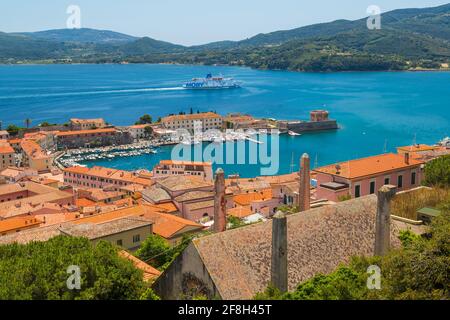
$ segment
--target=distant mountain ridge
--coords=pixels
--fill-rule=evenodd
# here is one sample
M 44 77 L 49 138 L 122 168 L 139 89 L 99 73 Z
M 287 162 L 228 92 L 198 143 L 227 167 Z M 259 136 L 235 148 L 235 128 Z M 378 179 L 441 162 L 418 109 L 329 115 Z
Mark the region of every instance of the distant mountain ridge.
M 20 34 L 32 38 L 36 40 L 42 40 L 62 42 L 95 43 L 117 43 L 130 42 L 134 41 L 139 38 L 125 34 L 107 30 L 99 30 L 87 28 L 81 28 L 79 29 L 59 29 L 42 31 L 34 32 L 30 32 L 18 33 Z
M 207 44 L 188 47 L 146 37 L 140 38 L 107 30 L 81 29 L 64 29 L 12 34 L 0 33 L 0 62 L 6 63 L 41 62 L 47 63 L 76 62 L 88 63 L 123 62 L 213 64 L 244 65 L 256 68 L 308 71 L 383 70 L 428 69 L 438 69 L 447 67 L 450 59 L 450 3 L 438 7 L 415 9 L 400 9 L 384 13 L 381 17 L 382 30 L 368 30 L 365 18 L 352 21 L 340 20 L 263 34 L 239 41 L 220 41 Z

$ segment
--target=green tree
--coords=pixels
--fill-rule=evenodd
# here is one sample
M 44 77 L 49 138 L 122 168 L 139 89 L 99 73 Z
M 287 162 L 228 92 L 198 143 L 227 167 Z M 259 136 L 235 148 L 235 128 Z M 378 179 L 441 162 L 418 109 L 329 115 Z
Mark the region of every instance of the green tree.
M 21 128 L 15 125 L 9 125 L 6 130 L 7 130 L 10 135 L 13 136 L 17 135 L 21 129 Z
M 142 271 L 136 269 L 130 261 L 118 256 L 117 248 L 108 242 L 100 242 L 94 245 L 87 239 L 63 236 L 58 236 L 46 242 L 32 242 L 28 244 L 12 244 L 0 246 L 0 299 L 50 300 L 97 299 L 107 300 L 128 299 L 138 299 L 146 287 L 142 279 Z M 81 288 L 70 290 L 67 286 L 67 281 L 71 274 L 67 273 L 68 266 L 79 266 L 81 273 Z
M 149 263 L 156 268 L 160 268 L 170 261 L 172 257 L 172 249 L 168 242 L 165 239 L 158 235 L 155 234 L 150 236 L 144 241 L 139 249 L 135 253 L 138 258 Z
M 425 178 L 424 183 L 429 186 L 446 187 L 450 187 L 450 155 L 446 155 L 435 159 L 429 162 L 425 166 Z
M 146 126 L 144 130 L 145 135 L 148 137 L 152 135 L 153 133 L 153 128 L 150 126 Z
M 141 116 L 137 122 L 136 123 L 137 125 L 142 124 L 151 124 L 152 122 L 152 117 L 150 115 L 146 114 L 142 116 Z

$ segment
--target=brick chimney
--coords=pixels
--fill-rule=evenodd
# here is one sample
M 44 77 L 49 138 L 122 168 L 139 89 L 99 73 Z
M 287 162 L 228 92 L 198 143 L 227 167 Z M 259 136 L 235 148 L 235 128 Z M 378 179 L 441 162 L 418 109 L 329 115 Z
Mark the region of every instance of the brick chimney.
M 298 204 L 300 212 L 305 211 L 310 209 L 310 160 L 309 155 L 305 153 L 302 156 L 300 162 L 300 178 L 299 191 Z
M 404 160 L 405 164 L 409 165 L 410 161 L 409 162 L 410 158 L 410 154 L 407 152 L 405 153 L 404 154 Z
M 227 221 L 226 216 L 226 211 L 225 188 L 225 184 L 224 171 L 220 168 L 216 171 L 215 184 L 214 210 L 214 232 L 222 232 L 226 230 Z
M 287 252 L 288 248 L 287 243 L 287 219 L 285 213 L 279 211 L 273 216 L 272 223 L 272 246 L 271 269 L 271 285 L 278 289 L 282 293 L 287 292 L 288 288 L 288 269 Z
M 375 246 L 375 255 L 380 256 L 386 255 L 390 248 L 390 204 L 392 199 L 395 195 L 397 191 L 396 187 L 392 185 L 385 185 L 378 190 L 378 195 L 376 221 Z

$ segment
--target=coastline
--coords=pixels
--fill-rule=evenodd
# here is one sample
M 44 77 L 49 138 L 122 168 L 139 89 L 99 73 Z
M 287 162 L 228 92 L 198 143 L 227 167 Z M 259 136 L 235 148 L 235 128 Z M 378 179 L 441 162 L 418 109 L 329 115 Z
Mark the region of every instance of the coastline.
M 254 68 L 250 66 L 244 65 L 216 64 L 209 65 L 207 64 L 189 64 L 165 62 L 165 63 L 130 62 L 126 63 L 114 62 L 97 63 L 81 62 L 72 63 L 44 62 L 40 63 L 35 61 L 30 62 L 20 63 L 0 63 L 0 66 L 34 66 L 65 65 L 163 65 L 186 66 L 207 66 L 214 67 L 218 66 L 223 67 L 227 67 L 248 68 L 254 70 L 269 71 L 292 72 L 296 73 L 315 74 L 351 73 L 358 73 L 381 72 L 392 72 L 396 73 L 405 72 L 450 72 L 450 68 L 428 69 L 423 68 L 417 69 L 393 70 L 389 69 L 381 70 L 351 70 L 309 71 L 285 69 Z

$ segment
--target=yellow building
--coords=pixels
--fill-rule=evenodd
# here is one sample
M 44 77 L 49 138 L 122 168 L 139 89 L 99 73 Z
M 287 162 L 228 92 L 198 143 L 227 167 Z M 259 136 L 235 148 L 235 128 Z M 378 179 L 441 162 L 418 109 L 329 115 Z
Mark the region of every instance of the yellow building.
M 29 167 L 36 170 L 40 173 L 44 172 L 48 172 L 52 169 L 53 158 L 51 155 L 47 155 L 42 149 L 40 145 L 35 142 L 31 140 L 22 140 L 20 145 L 22 150 L 22 161 L 23 161 L 22 165 Z
M 202 113 L 182 115 L 175 115 L 169 116 L 162 118 L 161 123 L 165 128 L 175 130 L 180 129 L 193 130 L 196 128 L 195 123 L 197 122 L 201 122 L 203 131 L 214 129 L 221 130 L 223 127 L 223 120 L 222 116 L 212 112 L 205 112 L 207 113 Z
M 9 143 L 0 141 L 0 170 L 6 169 L 7 167 L 16 165 L 15 164 L 15 152 L 14 150 Z

